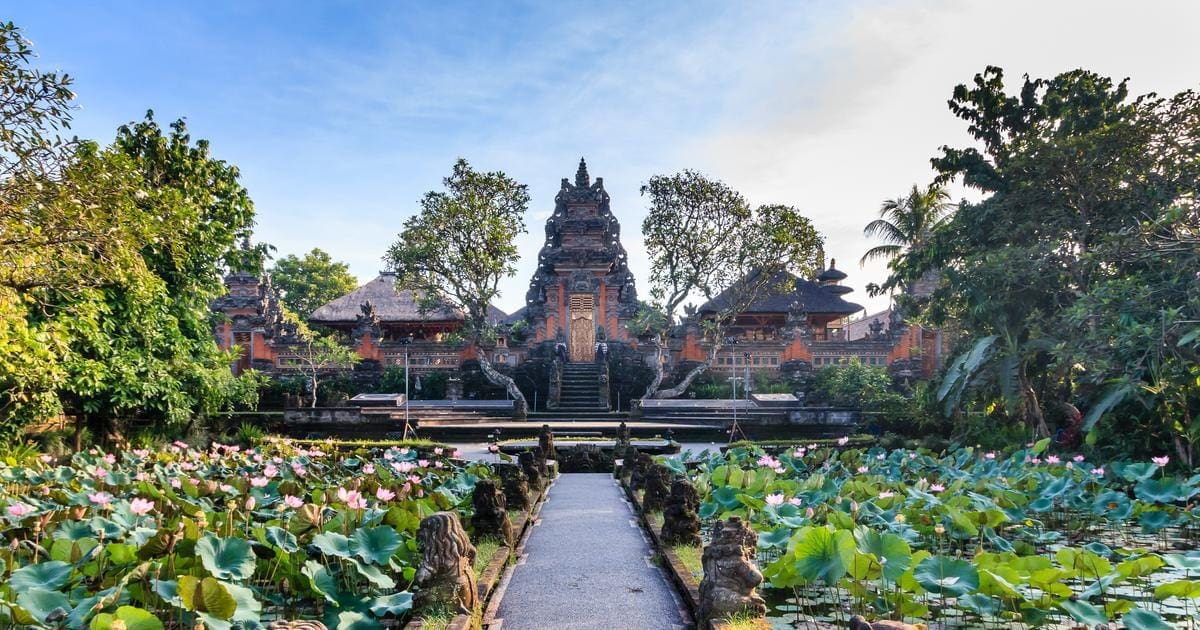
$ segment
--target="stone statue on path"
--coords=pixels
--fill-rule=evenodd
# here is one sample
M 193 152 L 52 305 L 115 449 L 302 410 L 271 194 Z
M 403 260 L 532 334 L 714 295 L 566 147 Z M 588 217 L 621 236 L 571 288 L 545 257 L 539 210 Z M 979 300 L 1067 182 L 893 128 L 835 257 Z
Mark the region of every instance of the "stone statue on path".
M 477 602 L 477 591 L 473 565 L 477 552 L 462 526 L 455 512 L 438 512 L 422 520 L 419 526 L 416 537 L 423 555 L 415 576 L 417 589 L 414 595 L 414 605 L 418 610 L 440 605 L 472 615 Z
M 664 543 L 668 545 L 683 545 L 698 546 L 702 544 L 698 512 L 700 501 L 695 487 L 686 479 L 681 478 L 674 481 L 664 509 L 664 519 L 660 534 Z
M 557 460 L 557 454 L 554 445 L 554 438 L 552 430 L 548 424 L 543 424 L 539 432 L 538 445 L 542 450 L 546 459 Z
M 645 489 L 646 477 L 650 469 L 654 464 L 652 457 L 646 453 L 638 453 L 633 464 L 633 469 L 630 476 L 630 487 L 635 491 Z
M 652 463 L 647 469 L 644 478 L 644 492 L 642 500 L 643 510 L 647 513 L 655 512 L 663 510 L 670 491 L 671 470 L 665 466 Z
M 507 506 L 514 510 L 528 511 L 532 505 L 529 494 L 530 489 L 527 478 L 519 465 L 513 464 L 497 464 L 496 469 L 503 482 L 503 488 Z
M 523 472 L 527 479 L 529 488 L 535 492 L 540 493 L 545 487 L 546 481 L 542 471 L 544 467 L 544 459 L 541 467 L 538 464 L 538 459 L 540 455 L 540 448 L 533 451 L 525 451 L 519 454 L 518 461 Z
M 702 560 L 704 575 L 699 588 L 700 601 L 699 620 L 703 627 L 709 627 L 713 621 L 744 613 L 753 616 L 762 616 L 766 610 L 765 601 L 755 590 L 764 580 L 754 561 L 757 544 L 757 535 L 738 517 L 732 517 L 726 521 L 717 521 L 710 544 L 703 549 Z
M 500 540 L 507 546 L 512 547 L 513 543 L 513 529 L 507 513 L 505 495 L 496 481 L 488 479 L 482 479 L 476 482 L 472 498 L 474 513 L 472 517 L 472 526 L 477 540 L 487 537 L 494 537 Z

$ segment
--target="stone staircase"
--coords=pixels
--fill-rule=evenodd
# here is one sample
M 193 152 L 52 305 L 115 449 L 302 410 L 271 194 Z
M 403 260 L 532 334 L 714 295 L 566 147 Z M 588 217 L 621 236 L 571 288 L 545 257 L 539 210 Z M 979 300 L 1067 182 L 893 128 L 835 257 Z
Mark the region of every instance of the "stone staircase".
M 608 409 L 601 400 L 599 379 L 601 366 L 595 363 L 586 362 L 582 363 L 566 363 L 563 367 L 560 402 L 556 412 L 563 413 L 607 413 Z

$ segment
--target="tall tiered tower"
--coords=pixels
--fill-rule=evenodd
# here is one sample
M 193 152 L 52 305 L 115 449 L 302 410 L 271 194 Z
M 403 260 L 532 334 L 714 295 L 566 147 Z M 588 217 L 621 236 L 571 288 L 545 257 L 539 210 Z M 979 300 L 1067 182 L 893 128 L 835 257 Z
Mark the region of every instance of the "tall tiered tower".
M 538 267 L 527 293 L 525 315 L 532 328 L 534 342 L 559 341 L 567 343 L 570 361 L 591 361 L 596 341 L 627 341 L 630 337 L 625 325 L 636 313 L 638 304 L 633 274 L 628 269 L 626 252 L 620 242 L 620 227 L 609 206 L 609 196 L 604 189 L 602 177 L 591 182 L 585 161 L 581 159 L 573 184 L 566 178 L 562 179 L 554 213 L 546 222 L 546 240 L 539 254 Z

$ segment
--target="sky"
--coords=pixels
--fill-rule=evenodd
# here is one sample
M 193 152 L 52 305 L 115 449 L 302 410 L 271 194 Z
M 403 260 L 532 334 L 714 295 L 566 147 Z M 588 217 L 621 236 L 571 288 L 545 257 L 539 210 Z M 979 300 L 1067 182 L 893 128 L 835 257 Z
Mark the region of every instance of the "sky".
M 500 170 L 529 186 L 532 197 L 518 274 L 504 283 L 498 306 L 510 313 L 521 306 L 561 177 L 573 177 L 580 156 L 605 181 L 641 293 L 647 295 L 648 266 L 639 230 L 648 203 L 638 190 L 651 176 L 694 168 L 739 190 L 754 204 L 781 203 L 798 207 L 826 238 L 826 256 L 848 273 L 849 299 L 874 311 L 886 307 L 886 298 L 868 298 L 863 286 L 887 277 L 882 262 L 860 267 L 857 260 L 874 243 L 861 234 L 881 203 L 933 178 L 929 162 L 942 146 L 969 145 L 966 127 L 946 107 L 953 88 L 991 64 L 1003 67 L 1014 90 L 1023 74 L 1042 78 L 1080 67 L 1130 82 L 1132 92 L 1169 94 L 1200 87 L 1200 2 L 1087 0 L 763 2 L 399 2 L 299 1 L 111 2 L 8 0 L 0 18 L 14 21 L 34 44 L 39 68 L 72 74 L 78 96 L 73 132 L 107 142 L 119 126 L 152 111 L 161 122 L 185 117 L 194 138 L 207 138 L 216 156 L 238 166 L 257 210 L 256 239 L 276 246 L 278 257 L 323 248 L 366 283 L 383 267 L 382 257 L 426 191 L 438 189 L 458 156 L 482 170 Z

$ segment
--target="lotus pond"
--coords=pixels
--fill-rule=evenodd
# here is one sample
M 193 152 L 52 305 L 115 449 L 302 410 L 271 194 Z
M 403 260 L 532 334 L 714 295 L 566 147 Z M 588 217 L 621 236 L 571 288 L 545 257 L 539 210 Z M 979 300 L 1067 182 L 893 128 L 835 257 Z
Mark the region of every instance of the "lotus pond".
M 394 626 L 411 610 L 411 584 L 419 558 L 414 535 L 423 517 L 440 510 L 468 511 L 475 481 L 492 473 L 485 465 L 459 462 L 445 449 L 365 448 L 349 453 L 273 439 L 249 450 L 217 444 L 202 452 L 179 442 L 160 453 L 138 450 L 116 454 L 93 450 L 60 462 L 48 456 L 0 464 L 5 547 L 0 552 L 0 627 L 111 628 L 117 620 L 128 630 L 195 627 L 198 622 L 210 629 L 258 628 L 275 619 L 322 619 L 329 628 L 362 629 Z
M 842 626 L 851 614 L 928 623 L 931 627 L 1064 628 L 1120 623 L 1131 629 L 1196 627 L 1200 592 L 1200 553 L 1195 551 L 1200 523 L 1200 475 L 1181 477 L 1165 474 L 1166 457 L 1152 462 L 1090 462 L 1078 455 L 1048 455 L 1045 441 L 1005 456 L 963 448 L 939 457 L 924 451 L 832 448 L 799 445 L 775 456 L 753 447 L 665 460 L 679 474 L 688 474 L 702 495 L 701 517 L 709 522 L 736 515 L 748 520 L 759 534 L 759 559 L 774 627 Z

